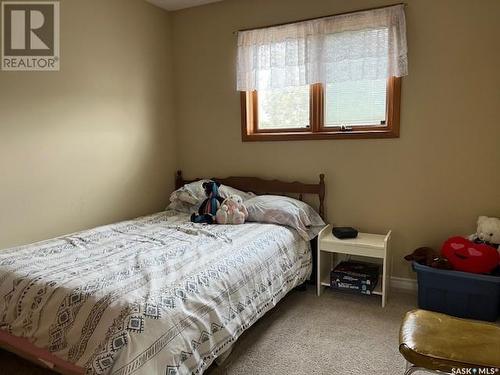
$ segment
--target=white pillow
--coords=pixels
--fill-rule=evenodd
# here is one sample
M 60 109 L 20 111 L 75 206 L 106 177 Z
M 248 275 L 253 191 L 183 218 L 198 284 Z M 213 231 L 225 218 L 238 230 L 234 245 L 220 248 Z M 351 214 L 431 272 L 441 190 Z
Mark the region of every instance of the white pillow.
M 170 197 L 170 202 L 181 201 L 189 204 L 195 206 L 199 205 L 207 198 L 204 190 L 202 184 L 211 180 L 204 180 L 196 181 L 185 185 L 172 193 Z M 245 201 L 256 196 L 252 193 L 247 193 L 237 189 L 222 184 L 219 188 L 219 195 L 224 199 L 232 195 L 238 195 Z
M 310 240 L 316 236 L 325 224 L 317 212 L 308 204 L 292 198 L 283 196 L 263 195 L 249 199 L 244 203 L 248 211 L 249 215 L 247 221 L 251 221 L 265 223 L 270 223 L 288 226 L 294 229 L 306 240 Z
M 172 210 L 180 212 L 189 214 L 195 212 L 196 210 L 195 206 L 192 205 L 184 202 L 180 200 L 176 200 L 172 202 L 167 206 L 166 210 Z

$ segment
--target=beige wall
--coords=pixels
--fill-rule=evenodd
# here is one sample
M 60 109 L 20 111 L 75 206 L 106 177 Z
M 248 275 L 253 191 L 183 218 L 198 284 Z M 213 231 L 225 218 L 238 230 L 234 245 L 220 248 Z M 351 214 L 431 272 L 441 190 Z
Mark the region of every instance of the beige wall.
M 500 216 L 500 88 L 500 51 L 498 47 L 500 0 L 408 0 L 407 16 L 409 55 L 409 76 L 403 78 L 401 121 L 401 138 L 391 140 L 341 140 L 253 143 L 242 143 L 240 139 L 240 117 L 239 96 L 235 89 L 235 53 L 236 37 L 231 33 L 237 29 L 276 23 L 394 3 L 394 1 L 342 0 L 227 0 L 223 2 L 173 13 L 175 91 L 178 126 L 178 162 L 187 176 L 238 175 L 251 175 L 315 181 L 319 173 L 326 172 L 328 217 L 331 222 L 356 226 L 364 231 L 382 232 L 390 228 L 394 230 L 394 275 L 404 277 L 412 276 L 408 266 L 400 257 L 421 244 L 437 246 L 450 235 L 474 232 L 476 216 L 483 214 Z
M 161 210 L 167 203 L 176 162 L 172 115 L 170 19 L 168 13 L 141 0 L 61 0 L 61 71 L 37 73 L 27 72 L 0 72 L 0 248 L 21 244 Z

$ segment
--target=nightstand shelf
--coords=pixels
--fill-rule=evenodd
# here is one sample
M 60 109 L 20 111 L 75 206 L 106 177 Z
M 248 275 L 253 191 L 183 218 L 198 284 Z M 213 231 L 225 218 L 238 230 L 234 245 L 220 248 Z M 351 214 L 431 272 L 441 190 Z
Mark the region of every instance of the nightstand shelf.
M 387 299 L 389 278 L 388 265 L 388 257 L 391 235 L 391 231 L 384 235 L 364 233 L 359 233 L 357 238 L 341 240 L 333 236 L 332 231 L 332 226 L 328 225 L 322 230 L 318 236 L 318 240 L 317 257 L 318 261 L 317 268 L 317 295 L 320 297 L 323 287 L 330 287 L 330 272 L 338 262 L 333 258 L 339 254 L 349 257 L 353 256 L 358 257 L 366 257 L 379 259 L 382 264 L 382 270 L 376 288 L 371 294 L 380 295 L 382 300 L 382 307 L 385 307 Z

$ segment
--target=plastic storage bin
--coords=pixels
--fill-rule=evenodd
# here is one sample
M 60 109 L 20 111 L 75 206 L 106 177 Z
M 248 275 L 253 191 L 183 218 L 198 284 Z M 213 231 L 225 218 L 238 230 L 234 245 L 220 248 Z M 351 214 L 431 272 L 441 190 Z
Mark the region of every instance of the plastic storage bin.
M 413 262 L 413 269 L 417 272 L 418 284 L 418 300 L 419 308 L 440 312 L 458 317 L 490 321 L 496 321 L 500 314 L 500 277 L 437 269 Z

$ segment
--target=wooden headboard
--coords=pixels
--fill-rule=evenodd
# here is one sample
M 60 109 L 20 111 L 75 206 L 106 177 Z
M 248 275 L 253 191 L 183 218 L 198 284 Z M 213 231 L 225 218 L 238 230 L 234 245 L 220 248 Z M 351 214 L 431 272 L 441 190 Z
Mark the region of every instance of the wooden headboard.
M 278 180 L 267 180 L 256 177 L 232 177 L 222 178 L 214 177 L 210 179 L 246 192 L 252 192 L 258 195 L 269 194 L 298 194 L 298 199 L 302 200 L 304 194 L 318 195 L 319 201 L 319 214 L 325 220 L 325 209 L 324 205 L 325 193 L 325 189 L 324 174 L 319 174 L 319 184 L 311 184 L 299 182 L 286 182 Z M 176 174 L 175 185 L 177 189 L 188 183 L 201 180 L 201 178 L 197 178 L 193 180 L 185 180 L 180 169 Z

